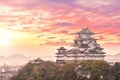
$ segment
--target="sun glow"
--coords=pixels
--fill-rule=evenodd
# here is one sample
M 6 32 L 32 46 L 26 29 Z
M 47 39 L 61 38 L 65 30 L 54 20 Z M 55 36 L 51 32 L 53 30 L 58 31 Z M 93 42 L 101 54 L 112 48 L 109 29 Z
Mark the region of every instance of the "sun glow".
M 2 37 L 1 35 L 1 44 L 4 45 L 8 45 L 10 43 L 10 39 L 7 35 L 3 35 Z
M 11 45 L 10 44 L 13 37 L 12 33 L 6 30 L 0 30 L 0 45 L 5 46 Z
M 6 46 L 4 47 L 9 46 L 15 46 L 20 44 L 21 43 L 25 43 L 23 42 L 27 43 L 32 42 L 34 40 L 32 38 L 35 36 L 30 36 L 29 34 L 22 32 L 23 33 L 19 32 L 10 30 L 0 29 L 0 46 Z M 30 39 L 31 40 L 33 40 L 31 42 Z M 28 40 L 29 38 L 29 41 Z

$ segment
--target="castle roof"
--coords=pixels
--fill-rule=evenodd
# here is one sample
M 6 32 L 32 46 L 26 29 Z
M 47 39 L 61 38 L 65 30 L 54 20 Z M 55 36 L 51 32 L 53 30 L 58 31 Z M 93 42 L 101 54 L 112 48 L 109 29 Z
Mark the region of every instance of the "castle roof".
M 56 50 L 68 50 L 64 48 L 65 47 L 61 47 L 58 49 Z
M 95 34 L 95 33 L 91 31 L 87 28 L 84 28 L 79 32 L 76 34 Z
M 44 61 L 38 57 L 38 58 L 34 60 L 30 60 L 29 63 L 38 64 Z
M 39 62 L 42 62 L 43 60 L 38 57 L 38 58 L 33 61 Z

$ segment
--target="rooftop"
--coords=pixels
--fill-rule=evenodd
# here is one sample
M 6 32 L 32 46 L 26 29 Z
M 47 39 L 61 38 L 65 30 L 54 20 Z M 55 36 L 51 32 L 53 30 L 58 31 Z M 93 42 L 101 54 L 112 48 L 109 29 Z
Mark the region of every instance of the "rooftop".
M 79 32 L 76 34 L 95 34 L 95 33 L 91 31 L 87 28 L 84 28 Z

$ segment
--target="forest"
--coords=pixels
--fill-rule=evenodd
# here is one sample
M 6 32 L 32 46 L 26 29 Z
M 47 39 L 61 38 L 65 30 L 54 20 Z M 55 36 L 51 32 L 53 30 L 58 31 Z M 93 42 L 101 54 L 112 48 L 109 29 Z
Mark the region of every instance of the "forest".
M 112 66 L 108 63 L 105 61 L 82 61 L 78 64 L 79 63 L 68 63 L 60 65 L 55 63 L 55 62 L 48 61 L 44 61 L 38 64 L 34 64 L 30 63 L 26 64 L 23 68 L 19 70 L 18 74 L 11 78 L 11 80 L 120 80 L 120 63 L 117 63 L 117 62 L 113 65 Z

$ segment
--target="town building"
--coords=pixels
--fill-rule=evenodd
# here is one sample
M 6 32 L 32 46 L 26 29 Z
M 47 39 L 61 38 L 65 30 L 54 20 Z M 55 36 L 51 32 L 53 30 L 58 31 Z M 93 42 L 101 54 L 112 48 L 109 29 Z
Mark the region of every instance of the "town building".
M 94 38 L 93 35 L 97 34 L 91 31 L 87 28 L 85 28 L 83 29 L 79 32 L 75 33 L 78 35 L 76 39 L 74 41 L 72 47 L 73 45 L 73 48 L 68 50 L 63 47 L 61 47 L 59 48 L 57 53 L 56 54 L 56 61 L 58 64 L 62 64 L 68 62 L 78 62 L 82 60 L 104 60 L 105 54 L 105 52 L 103 52 L 103 48 L 101 48 L 100 44 L 98 44 L 96 40 L 98 40 Z
M 5 64 L 3 65 L 5 66 L 1 66 L 0 69 L 0 80 L 8 80 L 12 77 L 16 75 L 17 75 L 18 71 L 23 67 L 21 66 L 9 66 Z
M 30 59 L 29 63 L 35 64 L 39 64 L 44 61 L 38 57 L 37 59 L 31 60 Z

